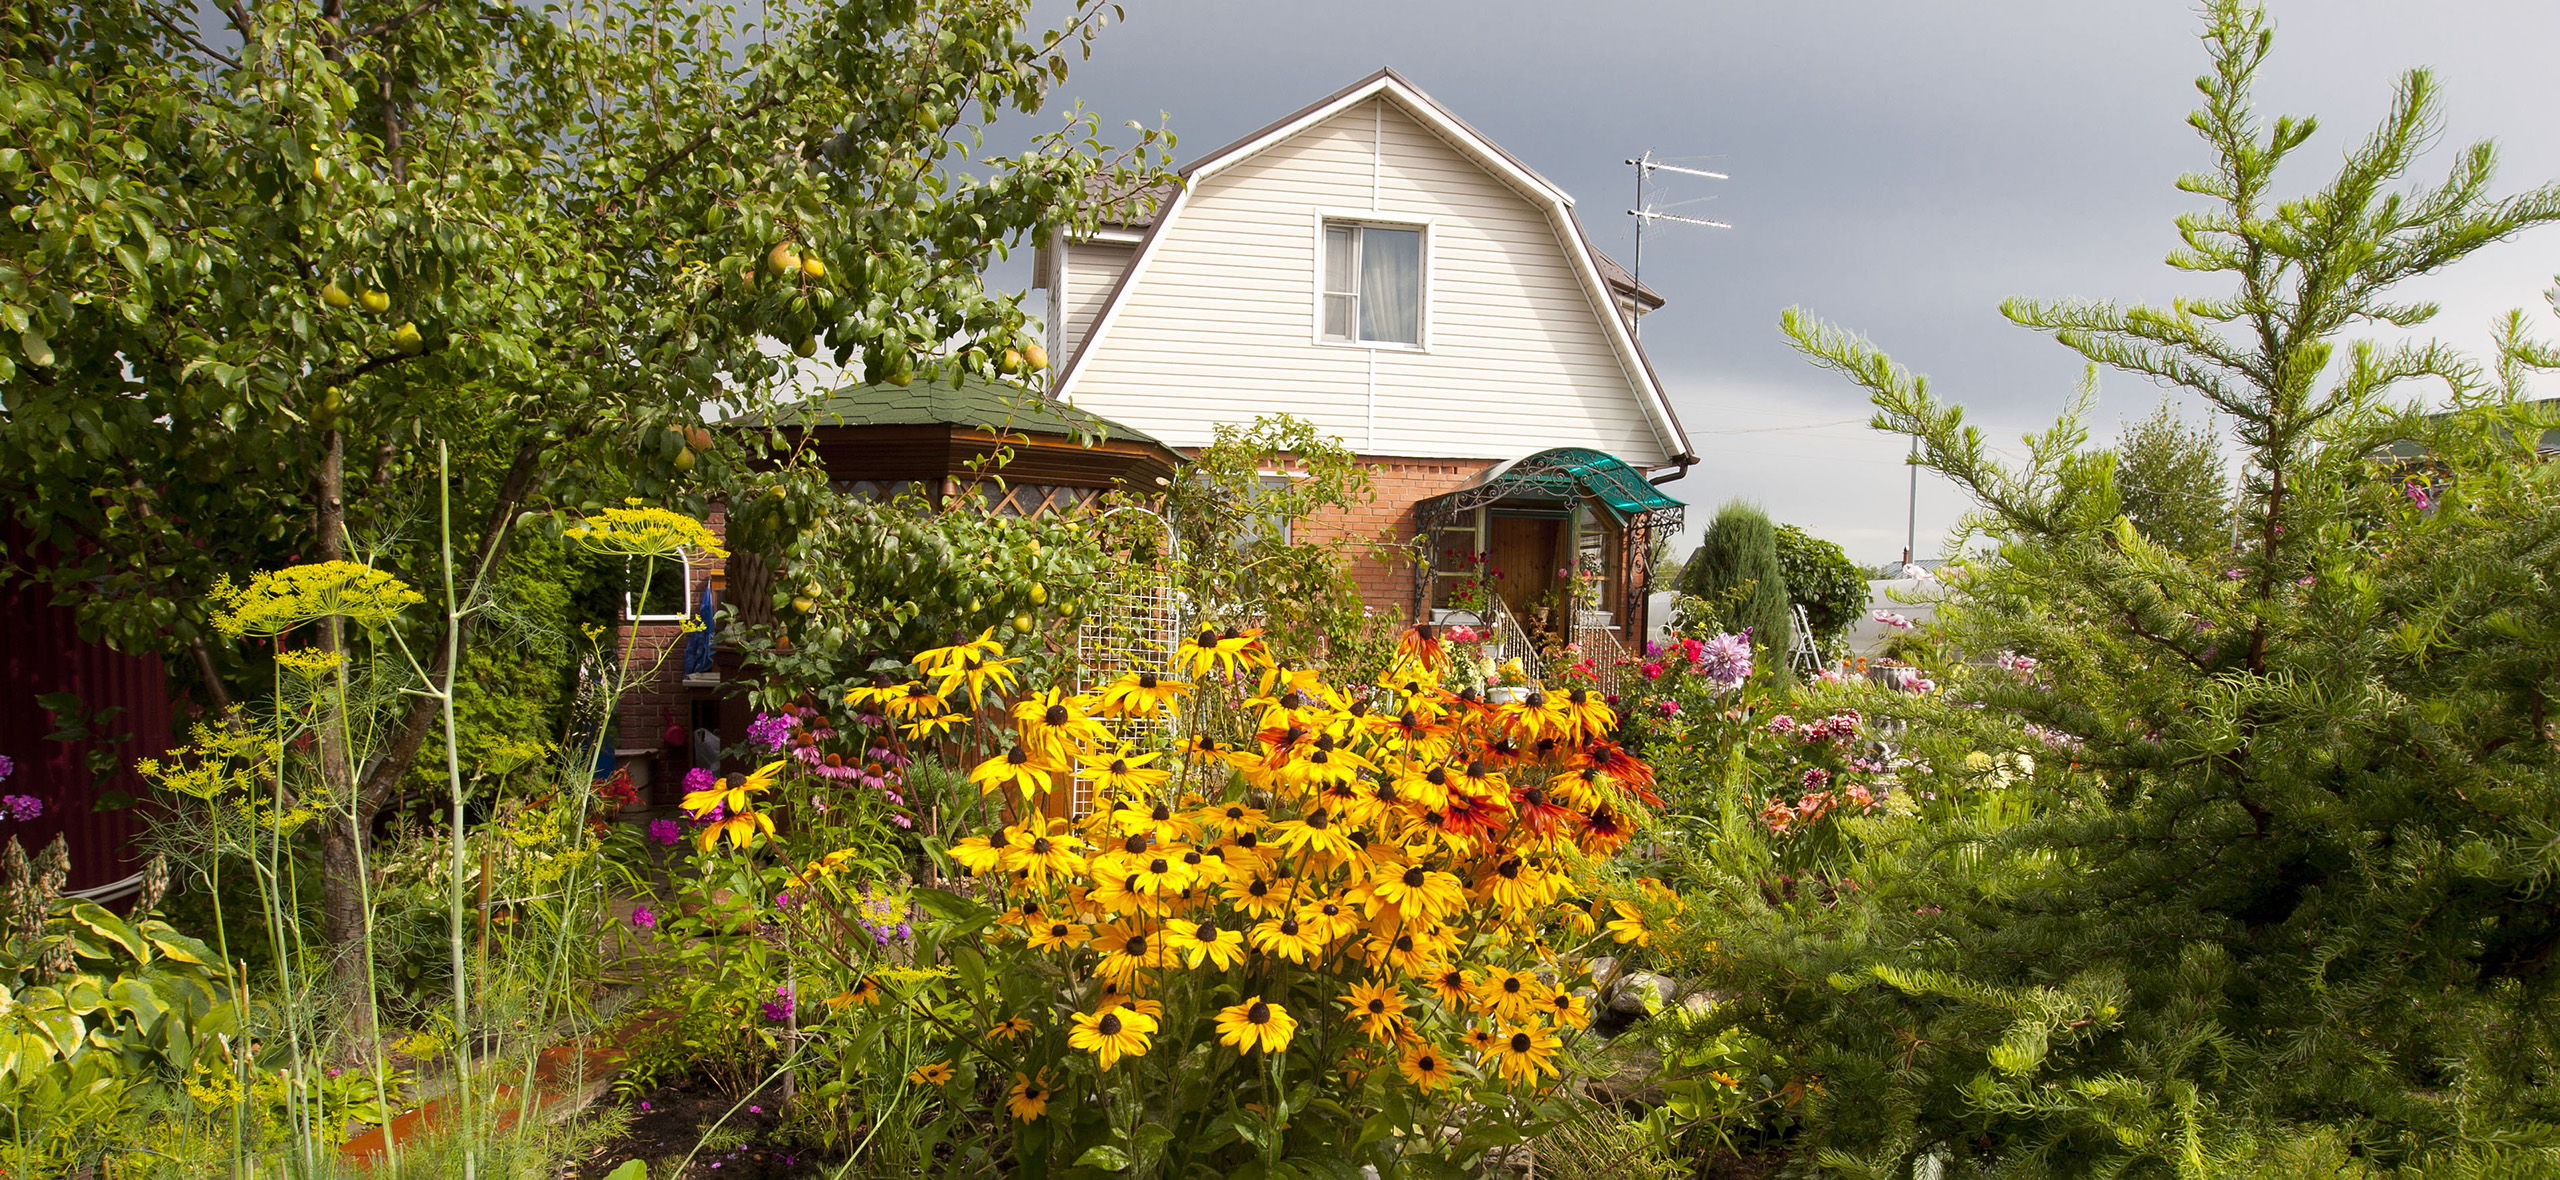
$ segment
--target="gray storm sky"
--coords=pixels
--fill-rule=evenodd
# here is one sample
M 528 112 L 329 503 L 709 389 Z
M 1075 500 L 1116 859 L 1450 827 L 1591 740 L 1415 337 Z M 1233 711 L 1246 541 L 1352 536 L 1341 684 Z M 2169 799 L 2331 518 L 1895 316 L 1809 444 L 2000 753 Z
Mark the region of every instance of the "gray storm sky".
M 1733 176 L 1722 182 L 1661 175 L 1655 207 L 1734 223 L 1733 230 L 1663 227 L 1646 235 L 1643 278 L 1669 301 L 1645 321 L 1644 338 L 1702 461 L 1669 491 L 1691 503 L 1692 532 L 1725 499 L 1743 495 L 1874 563 L 1898 556 L 1905 526 L 1904 443 L 1864 428 L 1868 407 L 1853 387 L 1802 362 L 1775 328 L 1781 309 L 1799 305 L 1872 338 L 2006 443 L 2050 420 L 2080 377 L 2078 356 L 1999 317 L 2004 296 L 2152 299 L 2212 291 L 2160 264 L 2176 243 L 2171 219 L 2195 204 L 2173 181 L 2206 160 L 2185 120 L 2204 61 L 2191 8 L 2160 0 L 1766 3 L 1131 0 L 1039 120 L 1080 101 L 1112 128 L 1131 120 L 1169 125 L 1186 162 L 1387 64 L 1572 194 L 1593 240 L 1624 263 L 1632 251 L 1632 170 L 1621 162 L 1644 151 Z M 2547 0 L 2294 0 L 2272 4 L 2278 42 L 2258 92 L 2263 112 L 2319 115 L 2322 132 L 2296 156 L 2287 193 L 2313 188 L 2383 111 L 2400 70 L 2427 65 L 2445 86 L 2448 134 L 2420 177 L 2439 175 L 2454 146 L 2490 136 L 2503 146 L 2502 193 L 2560 177 L 2559 5 Z M 2560 230 L 2542 230 L 2426 281 L 2421 293 L 2444 304 L 2432 332 L 2477 351 L 2496 312 L 2528 305 L 2560 336 L 2540 298 L 2560 269 Z M 2102 438 L 2159 402 L 2159 389 L 2119 373 L 2107 376 L 2094 426 Z M 1965 505 L 1924 474 L 1918 497 L 1920 548 L 1930 555 Z M 1027 284 L 1027 251 L 989 276 L 1008 288 Z

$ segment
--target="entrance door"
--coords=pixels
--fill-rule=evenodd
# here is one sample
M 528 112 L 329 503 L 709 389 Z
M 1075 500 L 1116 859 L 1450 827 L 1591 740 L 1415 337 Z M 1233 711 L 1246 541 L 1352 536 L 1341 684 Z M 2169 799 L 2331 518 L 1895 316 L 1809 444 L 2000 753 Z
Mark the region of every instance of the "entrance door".
M 1526 628 L 1539 626 L 1529 604 L 1554 590 L 1561 556 L 1565 521 L 1559 519 L 1505 515 L 1497 510 L 1489 518 L 1491 565 L 1499 573 L 1496 591 Z

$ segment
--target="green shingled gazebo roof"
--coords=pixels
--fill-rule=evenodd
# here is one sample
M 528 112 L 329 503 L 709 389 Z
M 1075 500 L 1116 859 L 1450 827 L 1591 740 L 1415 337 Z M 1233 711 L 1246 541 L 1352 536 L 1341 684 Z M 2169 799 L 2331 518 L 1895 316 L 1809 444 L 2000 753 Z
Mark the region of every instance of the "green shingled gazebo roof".
M 992 428 L 1000 432 L 1075 437 L 1099 435 L 1110 440 L 1161 445 L 1158 440 L 1133 428 L 1046 398 L 1043 394 L 1022 386 L 972 375 L 963 377 L 956 389 L 949 380 L 919 381 L 903 387 L 887 384 L 849 384 L 832 392 L 778 408 L 769 418 L 770 425 L 815 427 L 948 426 L 967 429 Z

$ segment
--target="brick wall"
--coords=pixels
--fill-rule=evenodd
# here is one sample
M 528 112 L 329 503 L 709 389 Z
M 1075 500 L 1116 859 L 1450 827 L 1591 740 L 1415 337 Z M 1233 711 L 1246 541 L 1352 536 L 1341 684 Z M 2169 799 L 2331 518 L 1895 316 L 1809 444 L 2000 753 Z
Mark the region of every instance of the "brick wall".
M 1414 539 L 1423 527 L 1415 505 L 1461 487 L 1496 463 L 1497 459 L 1356 457 L 1356 461 L 1368 472 L 1376 499 L 1348 510 L 1323 512 L 1300 525 L 1295 538 L 1307 541 L 1347 539 L 1353 575 L 1365 604 L 1377 615 L 1402 622 L 1415 615 Z

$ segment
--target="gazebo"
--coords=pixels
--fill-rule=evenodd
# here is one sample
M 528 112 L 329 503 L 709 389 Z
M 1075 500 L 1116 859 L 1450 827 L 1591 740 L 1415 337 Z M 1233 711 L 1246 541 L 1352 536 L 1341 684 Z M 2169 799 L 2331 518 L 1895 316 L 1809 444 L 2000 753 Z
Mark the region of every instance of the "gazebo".
M 938 504 L 955 506 L 972 497 L 987 511 L 1024 515 L 1073 511 L 1090 505 L 1111 489 L 1124 487 L 1144 495 L 1170 477 L 1180 457 L 1149 435 L 1055 401 L 1026 387 L 970 376 L 955 386 L 945 380 L 910 384 L 855 384 L 782 408 L 768 423 L 794 439 L 802 432 L 840 490 L 885 497 L 918 485 Z M 995 467 L 997 452 L 1009 452 L 1009 462 Z
M 1606 452 L 1565 446 L 1497 464 L 1466 485 L 1418 505 L 1430 553 L 1417 567 L 1417 602 L 1423 608 L 1446 608 L 1471 583 L 1488 586 L 1503 608 L 1526 627 L 1600 656 L 1640 644 L 1647 627 L 1647 593 L 1656 545 L 1677 533 L 1685 506 L 1645 479 L 1641 472 Z

